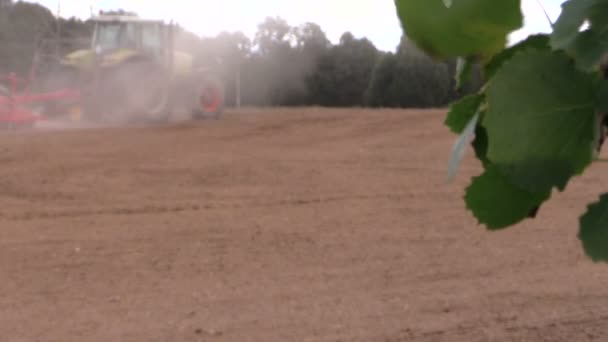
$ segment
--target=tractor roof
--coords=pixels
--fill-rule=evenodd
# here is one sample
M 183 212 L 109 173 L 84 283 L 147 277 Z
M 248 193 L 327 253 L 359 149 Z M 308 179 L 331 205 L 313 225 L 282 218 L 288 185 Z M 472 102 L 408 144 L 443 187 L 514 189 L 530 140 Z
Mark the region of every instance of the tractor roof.
M 99 15 L 91 17 L 91 20 L 95 22 L 127 22 L 150 23 L 163 23 L 163 20 L 153 19 L 148 19 L 140 18 L 139 16 L 131 14 L 104 14 L 102 11 Z

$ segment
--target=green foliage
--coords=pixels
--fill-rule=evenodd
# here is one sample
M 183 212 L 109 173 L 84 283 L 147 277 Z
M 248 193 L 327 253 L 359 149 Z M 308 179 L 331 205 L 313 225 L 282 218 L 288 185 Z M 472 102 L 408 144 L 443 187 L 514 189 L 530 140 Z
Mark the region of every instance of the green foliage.
M 52 13 L 47 9 L 39 5 L 25 2 L 3 3 L 0 13 L 0 73 L 12 71 L 24 72 L 28 69 L 32 61 L 32 57 L 43 41 L 52 37 L 52 24 L 54 20 Z
M 523 18 L 520 8 L 520 0 L 512 0 L 491 1 L 483 0 L 455 0 L 451 1 L 439 0 L 396 0 L 398 14 L 405 32 L 413 40 L 428 53 L 435 57 L 483 55 L 491 55 L 500 50 L 505 43 L 507 34 L 523 25 Z
M 562 53 L 543 50 L 529 50 L 516 55 L 498 71 L 487 88 L 487 96 L 488 110 L 483 121 L 489 136 L 488 157 L 513 184 L 530 191 L 549 191 L 553 186 L 563 190 L 571 177 L 583 171 L 592 160 L 594 150 L 596 115 L 594 108 L 593 84 L 590 75 L 577 70 L 568 58 Z
M 339 44 L 325 51 L 317 61 L 317 67 L 307 78 L 310 100 L 314 104 L 326 106 L 364 106 L 364 97 L 371 80 L 374 68 L 380 56 L 379 51 L 367 38 L 357 39 L 350 33 L 345 33 L 341 38 Z
M 491 79 L 502 66 L 504 62 L 509 61 L 516 53 L 524 51 L 528 49 L 539 50 L 546 50 L 549 46 L 549 36 L 544 34 L 536 34 L 538 35 L 533 35 L 509 48 L 504 49 L 490 60 L 485 67 L 485 76 Z
M 564 4 L 562 14 L 556 23 L 551 39 L 552 46 L 557 49 L 562 49 L 568 52 L 577 62 L 580 67 L 587 70 L 597 67 L 601 59 L 608 51 L 608 0 L 582 0 L 574 1 L 570 0 Z M 587 28 L 581 31 L 581 27 L 587 22 L 589 24 Z
M 481 123 L 476 126 L 475 132 L 475 137 L 472 143 L 472 146 L 475 151 L 475 155 L 481 162 L 483 166 L 487 168 L 491 164 L 487 157 L 488 145 L 488 134 L 486 129 Z
M 381 58 L 375 69 L 367 92 L 367 104 L 376 107 L 412 107 L 417 108 L 440 107 L 446 105 L 451 98 L 450 88 L 453 84 L 454 74 L 450 72 L 450 67 L 447 63 L 436 61 L 425 55 L 404 36 L 395 54 L 389 54 Z
M 473 58 L 458 58 L 457 61 L 456 76 L 455 74 L 456 84 L 456 89 L 458 90 L 462 89 L 462 88 L 469 79 L 470 75 L 474 65 L 474 61 Z
M 588 206 L 588 210 L 580 219 L 580 226 L 579 237 L 587 254 L 595 261 L 601 261 L 608 262 L 608 232 L 608 194 L 603 194 L 599 201 Z
M 38 4 L 27 2 L 15 2 L 3 0 L 0 4 L 0 74 L 9 72 L 28 73 L 32 65 L 34 56 L 39 55 L 42 70 L 50 61 L 56 61 L 59 56 L 73 50 L 89 47 L 88 37 L 93 29 L 91 24 L 74 18 L 57 20 L 50 10 Z
M 608 51 L 608 0 L 568 0 L 562 7 L 562 12 L 551 34 L 536 34 L 508 48 L 505 43 L 509 34 L 521 27 L 520 1 L 453 0 L 395 0 L 403 28 L 413 42 L 430 56 L 443 59 L 460 58 L 457 77 L 467 77 L 467 63 L 474 59 L 482 64 L 485 83 L 477 93 L 452 102 L 445 124 L 459 136 L 450 159 L 448 173 L 451 178 L 463 153 L 463 142 L 470 142 L 485 171 L 480 176 L 474 177 L 464 196 L 467 207 L 480 223 L 492 230 L 503 229 L 535 216 L 541 206 L 550 199 L 553 191 L 565 191 L 572 178 L 582 174 L 593 162 L 603 138 L 599 136 L 608 108 L 608 91 L 607 70 L 600 69 Z M 608 195 L 604 195 L 581 219 L 580 238 L 587 254 L 595 261 L 608 261 Z
M 365 100 L 366 104 L 377 107 L 392 106 L 398 106 L 399 92 L 395 92 L 395 87 L 393 85 L 398 79 L 395 73 L 398 65 L 398 56 L 393 53 L 388 53 L 382 55 L 376 65 L 375 65 L 369 85 L 365 95 Z
M 608 80 L 603 80 L 597 88 L 597 93 L 596 97 L 598 102 L 598 111 L 602 113 L 608 113 Z
M 458 170 L 460 163 L 464 156 L 466 152 L 466 147 L 474 138 L 475 133 L 480 117 L 483 115 L 477 111 L 473 116 L 468 122 L 462 131 L 459 138 L 453 148 L 453 149 L 448 166 L 448 181 L 451 181 L 455 176 Z M 457 111 L 452 110 L 452 114 Z
M 486 225 L 490 230 L 501 229 L 517 223 L 531 216 L 538 206 L 549 197 L 549 192 L 544 192 L 536 193 L 527 191 L 516 186 L 509 182 L 497 168 L 493 166 L 488 166 L 482 175 L 474 178 L 471 185 L 467 188 L 465 199 L 468 208 L 474 211 L 479 222 Z
M 451 108 L 446 119 L 445 124 L 455 133 L 462 134 L 466 126 L 470 121 L 478 112 L 481 105 L 484 100 L 484 94 L 473 94 L 465 97 L 454 103 Z

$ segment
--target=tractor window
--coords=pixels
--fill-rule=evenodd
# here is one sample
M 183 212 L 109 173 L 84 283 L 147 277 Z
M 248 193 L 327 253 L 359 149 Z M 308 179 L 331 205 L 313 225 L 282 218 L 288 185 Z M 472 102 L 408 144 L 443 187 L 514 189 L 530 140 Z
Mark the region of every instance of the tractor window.
M 162 33 L 158 25 L 149 24 L 147 25 L 143 25 L 142 30 L 142 45 L 143 49 L 150 51 L 155 53 L 160 51 L 162 47 Z
M 117 48 L 119 44 L 119 39 L 118 41 L 119 34 L 121 30 L 121 24 L 105 24 L 98 26 L 97 34 L 97 38 L 96 45 L 100 46 L 104 50 Z
M 129 48 L 133 48 L 137 47 L 137 37 L 134 25 L 130 23 L 128 23 L 122 27 L 125 29 L 121 37 L 121 47 Z
M 137 42 L 135 30 L 132 24 L 120 23 L 106 23 L 98 26 L 96 45 L 100 46 L 104 50 L 109 50 L 119 48 L 132 48 L 136 47 L 136 42 Z

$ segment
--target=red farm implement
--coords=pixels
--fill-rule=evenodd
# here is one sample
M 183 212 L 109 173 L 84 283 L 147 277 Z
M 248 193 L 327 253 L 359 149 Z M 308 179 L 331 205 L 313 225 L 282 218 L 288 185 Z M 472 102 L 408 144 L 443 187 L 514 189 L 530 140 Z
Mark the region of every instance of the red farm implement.
M 77 101 L 80 96 L 80 92 L 75 89 L 59 89 L 48 92 L 41 92 L 39 93 L 32 91 L 33 77 L 28 79 L 22 78 L 13 73 L 5 76 L 0 76 L 0 127 L 5 128 L 28 128 L 33 127 L 36 122 L 47 119 L 41 114 L 36 112 L 36 108 L 49 103 L 63 101 Z

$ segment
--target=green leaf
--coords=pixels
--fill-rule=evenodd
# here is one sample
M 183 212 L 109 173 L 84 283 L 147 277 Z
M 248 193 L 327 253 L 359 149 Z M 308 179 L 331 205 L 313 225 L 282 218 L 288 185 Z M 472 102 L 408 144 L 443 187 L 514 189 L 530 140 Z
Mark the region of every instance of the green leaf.
M 474 148 L 477 159 L 479 159 L 484 167 L 488 167 L 489 163 L 487 156 L 488 143 L 488 139 L 487 132 L 485 128 L 482 124 L 478 124 L 475 133 L 475 138 L 472 143 L 472 147 Z
M 567 50 L 572 57 L 576 60 L 579 67 L 584 70 L 594 70 L 599 64 L 604 55 L 608 52 L 608 30 L 601 32 L 597 32 L 591 29 L 580 33 Z
M 471 143 L 479 118 L 479 113 L 476 113 L 468 122 L 462 133 L 454 145 L 452 151 L 448 164 L 448 182 L 450 182 L 455 176 L 466 151 L 466 147 Z
M 551 35 L 551 45 L 557 49 L 563 49 L 568 47 L 577 37 L 581 27 L 587 19 L 589 10 L 595 5 L 596 0 L 568 0 L 561 5 L 561 13 L 554 25 L 553 31 Z
M 599 31 L 606 29 L 608 25 L 608 1 L 604 0 L 596 0 L 597 4 L 590 12 L 589 16 L 589 20 L 592 26 L 597 28 Z
M 484 56 L 490 56 L 504 48 L 509 34 L 523 26 L 523 17 L 520 0 L 503 0 L 499 1 L 477 0 L 463 0 L 453 1 L 447 7 L 443 0 L 395 0 L 398 14 L 405 34 L 430 55 L 437 58 L 479 55 Z
M 479 110 L 480 106 L 484 100 L 484 94 L 473 94 L 463 97 L 452 105 L 445 121 L 445 123 L 451 130 L 453 132 L 457 134 L 461 134 L 467 125 Z
M 563 191 L 571 177 L 582 172 L 593 161 L 597 124 L 594 82 L 590 74 L 581 72 L 563 52 L 529 50 L 517 54 L 500 69 L 488 86 L 486 96 L 488 109 L 482 122 L 489 136 L 488 159 L 515 185 L 531 192 L 547 192 L 554 186 Z
M 466 189 L 465 200 L 467 207 L 482 224 L 486 225 L 489 229 L 494 230 L 502 229 L 518 223 L 534 215 L 540 205 L 550 197 L 550 191 L 542 194 L 528 192 L 517 187 L 511 183 L 494 167 L 490 165 L 481 176 L 473 178 L 471 185 Z
M 530 35 L 527 39 L 504 50 L 492 58 L 492 59 L 485 67 L 485 75 L 488 79 L 492 78 L 505 62 L 511 59 L 516 53 L 530 49 L 546 50 L 550 49 L 549 42 L 549 35 L 543 34 Z
M 458 58 L 457 63 L 455 78 L 456 82 L 455 89 L 459 91 L 470 78 L 474 62 L 474 58 Z
M 562 4 L 562 8 L 560 16 L 554 25 L 554 29 L 551 35 L 551 44 L 554 48 L 561 49 L 565 49 L 576 40 L 584 23 L 588 20 L 591 25 L 601 30 L 605 29 L 608 24 L 607 18 L 608 0 L 568 0 Z
M 608 51 L 608 0 L 569 0 L 562 5 L 562 12 L 555 25 L 554 31 L 551 35 L 551 46 L 556 49 L 560 49 L 564 50 L 577 61 L 577 65 L 584 70 L 591 70 L 596 68 L 602 58 Z M 589 28 L 583 30 L 582 27 L 584 23 L 589 23 Z
M 595 262 L 608 262 L 608 193 L 601 196 L 599 201 L 588 206 L 588 210 L 580 219 L 580 230 L 578 236 L 582 243 L 586 254 Z
M 604 80 L 599 83 L 597 94 L 598 108 L 600 112 L 608 114 L 608 80 Z

